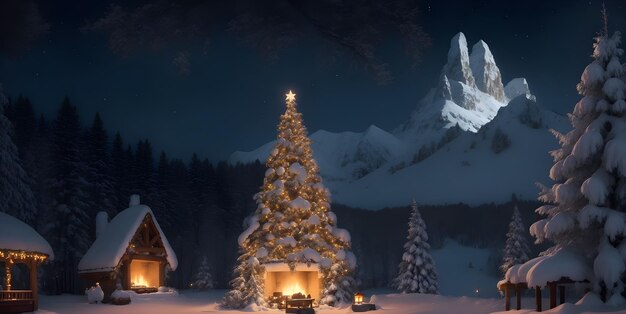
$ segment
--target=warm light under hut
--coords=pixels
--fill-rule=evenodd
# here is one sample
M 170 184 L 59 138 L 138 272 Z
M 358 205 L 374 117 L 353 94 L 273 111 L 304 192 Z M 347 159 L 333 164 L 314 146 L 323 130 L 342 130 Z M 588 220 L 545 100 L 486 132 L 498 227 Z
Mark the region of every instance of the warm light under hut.
M 0 313 L 11 313 L 32 312 L 38 310 L 38 286 L 37 269 L 40 264 L 45 261 L 54 259 L 54 254 L 51 247 L 48 242 L 31 227 L 25 223 L 5 213 L 0 212 L 0 264 L 2 268 L 0 272 L 4 272 L 5 276 L 5 281 L 0 283 Z M 12 269 L 19 264 L 23 264 L 28 268 L 29 272 L 28 289 L 20 286 L 12 280 Z

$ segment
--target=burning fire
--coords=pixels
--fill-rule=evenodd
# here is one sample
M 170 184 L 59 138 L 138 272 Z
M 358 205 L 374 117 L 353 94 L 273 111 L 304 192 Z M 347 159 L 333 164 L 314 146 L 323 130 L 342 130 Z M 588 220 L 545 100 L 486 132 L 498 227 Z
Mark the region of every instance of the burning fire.
M 304 290 L 296 280 L 295 282 L 293 282 L 284 286 L 282 290 L 283 290 L 283 295 L 290 296 L 297 293 L 301 293 L 306 294 Z
M 148 287 L 150 286 L 148 282 L 144 277 L 143 274 L 138 272 L 134 272 L 131 279 L 131 286 L 136 287 Z
M 140 288 L 153 288 L 159 286 L 159 263 L 150 261 L 132 260 L 130 267 L 131 287 Z

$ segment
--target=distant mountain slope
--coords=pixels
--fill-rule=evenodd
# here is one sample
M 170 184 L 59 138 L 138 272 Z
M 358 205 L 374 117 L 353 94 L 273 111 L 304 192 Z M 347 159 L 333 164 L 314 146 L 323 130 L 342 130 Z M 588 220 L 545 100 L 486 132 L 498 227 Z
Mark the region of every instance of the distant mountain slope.
M 548 151 L 557 148 L 557 142 L 548 131 L 547 126 L 561 130 L 567 129 L 567 122 L 563 117 L 547 111 L 539 111 L 540 115 L 535 115 L 536 103 L 523 95 L 515 99 L 506 107 L 502 108 L 495 119 L 486 125 L 477 133 L 464 133 L 425 159 L 394 172 L 390 171 L 392 167 L 382 167 L 363 178 L 346 184 L 327 182 L 333 194 L 334 201 L 356 207 L 375 209 L 390 206 L 400 206 L 406 204 L 412 197 L 424 204 L 449 204 L 462 202 L 474 205 L 487 202 L 505 202 L 511 199 L 513 193 L 524 199 L 535 199 L 538 191 L 533 183 L 537 181 L 546 182 L 548 178 L 548 171 L 552 163 Z M 509 144 L 501 147 L 502 151 L 496 153 L 499 143 L 508 141 L 499 139 L 508 139 Z
M 452 38 L 447 63 L 443 67 L 437 84 L 420 102 L 407 121 L 389 133 L 373 125 L 363 132 L 346 132 L 336 133 L 320 130 L 311 135 L 314 154 L 326 183 L 332 192 L 334 201 L 351 206 L 373 209 L 407 204 L 414 197 L 419 203 L 438 204 L 462 202 L 474 204 L 509 200 L 513 192 L 520 197 L 530 199 L 537 195 L 534 181 L 546 181 L 551 160 L 547 152 L 557 147 L 557 142 L 547 129 L 568 130 L 567 118 L 541 108 L 537 103 L 524 78 L 515 78 L 504 87 L 499 69 L 487 44 L 481 40 L 468 51 L 465 35 L 460 33 Z M 251 152 L 235 152 L 228 160 L 232 163 L 265 160 L 275 143 L 270 142 Z

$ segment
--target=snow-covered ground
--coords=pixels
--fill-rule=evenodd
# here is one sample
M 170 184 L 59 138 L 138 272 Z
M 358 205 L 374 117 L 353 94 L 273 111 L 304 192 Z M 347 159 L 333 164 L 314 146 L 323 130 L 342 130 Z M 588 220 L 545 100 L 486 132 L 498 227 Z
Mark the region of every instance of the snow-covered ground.
M 225 313 L 249 313 L 250 310 L 239 311 L 235 310 L 220 310 L 218 303 L 224 294 L 225 290 L 215 290 L 207 292 L 186 292 L 179 294 L 156 294 L 134 295 L 132 303 L 124 306 L 120 306 L 105 304 L 87 304 L 85 297 L 72 295 L 52 296 L 42 296 L 40 303 L 40 310 L 36 313 L 45 314 L 52 314 L 115 313 L 153 314 L 168 313 L 184 314 L 191 313 L 211 313 L 221 311 Z M 390 314 L 427 313 L 488 313 L 501 310 L 503 305 L 502 299 L 486 299 L 462 297 L 450 297 L 430 295 L 411 295 L 383 294 L 372 297 L 380 309 L 376 312 L 382 312 Z M 318 314 L 336 314 L 353 313 L 349 307 L 329 308 L 317 309 Z M 267 313 L 284 313 L 284 311 L 276 310 L 268 310 Z
M 184 292 L 180 294 L 163 293 L 135 295 L 131 304 L 123 306 L 104 304 L 88 304 L 84 296 L 69 295 L 53 296 L 41 296 L 39 314 L 106 314 L 126 313 L 141 314 L 162 314 L 213 313 L 220 312 L 218 304 L 225 292 L 223 289 L 204 292 Z M 395 294 L 377 294 L 381 291 L 375 291 L 376 295 L 370 298 L 378 307 L 376 313 L 385 314 L 419 314 L 423 313 L 438 314 L 451 313 L 478 314 L 495 313 L 526 314 L 535 312 L 527 308 L 533 308 L 533 298 L 524 298 L 523 303 L 527 309 L 519 311 L 497 312 L 503 310 L 504 302 L 501 298 L 451 297 L 447 296 L 410 294 L 403 295 Z M 567 303 L 545 313 L 626 313 L 626 308 L 616 308 L 588 302 L 588 304 L 578 305 Z M 333 308 L 317 309 L 317 314 L 342 314 L 353 313 L 349 307 Z M 221 310 L 225 314 L 249 313 L 249 311 Z M 269 310 L 265 313 L 285 313 L 278 310 Z M 548 303 L 545 299 L 544 305 Z
M 501 311 L 505 305 L 496 288 L 496 283 L 500 278 L 488 271 L 488 260 L 491 250 L 464 246 L 451 239 L 446 239 L 443 247 L 431 251 L 438 271 L 441 296 L 412 294 L 406 295 L 399 295 L 387 288 L 368 290 L 364 291 L 366 297 L 373 297 L 373 301 L 380 307 L 377 313 L 400 314 L 437 313 L 489 313 Z M 68 295 L 54 296 L 41 295 L 39 314 L 126 313 L 149 314 L 174 313 L 178 314 L 197 313 L 211 313 L 220 312 L 236 314 L 250 311 L 221 310 L 218 305 L 226 290 L 212 290 L 207 292 L 185 291 L 178 293 L 160 293 L 137 295 L 132 293 L 132 303 L 125 306 L 119 306 L 104 304 L 88 304 L 85 296 Z M 626 308 L 612 308 L 599 304 L 590 298 L 581 305 L 566 304 L 546 313 L 586 313 L 613 312 L 626 313 Z M 522 303 L 526 310 L 508 312 L 504 313 L 529 314 L 534 306 L 533 294 L 529 292 Z M 318 314 L 337 314 L 352 313 L 351 308 L 336 308 L 317 309 Z M 546 298 L 543 303 L 545 308 L 550 302 Z M 282 311 L 271 310 L 267 313 L 282 313 Z
M 439 277 L 439 281 L 440 293 L 447 296 L 487 297 L 496 298 L 500 296 L 495 286 L 499 279 L 493 274 L 488 271 L 488 260 L 490 253 L 490 249 L 482 249 L 463 246 L 452 240 L 446 239 L 443 247 L 432 251 Z

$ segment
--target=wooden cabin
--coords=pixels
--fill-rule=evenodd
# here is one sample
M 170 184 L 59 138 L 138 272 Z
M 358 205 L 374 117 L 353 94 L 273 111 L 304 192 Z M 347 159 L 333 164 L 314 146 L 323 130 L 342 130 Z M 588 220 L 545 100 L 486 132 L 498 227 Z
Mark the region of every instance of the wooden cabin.
M 25 223 L 7 214 L 0 212 L 0 265 L 2 266 L 0 272 L 4 271 L 5 275 L 5 281 L 0 283 L 0 313 L 13 313 L 32 312 L 38 310 L 38 286 L 37 269 L 38 265 L 45 261 L 54 259 L 54 255 L 49 243 L 32 228 Z M 28 269 L 29 281 L 29 289 L 21 290 L 16 290 L 12 281 L 12 269 L 18 264 L 24 264 Z
M 97 238 L 78 265 L 79 274 L 85 280 L 89 286 L 99 283 L 105 294 L 105 302 L 106 302 L 119 283 L 123 290 L 132 290 L 138 293 L 156 292 L 158 288 L 165 285 L 165 275 L 168 270 L 175 270 L 177 266 L 177 259 L 175 254 L 159 225 L 153 212 L 148 206 L 140 204 L 139 195 L 133 195 L 128 208 L 122 211 L 109 222 L 101 221 L 103 215 L 98 214 L 100 221 L 97 222 Z

